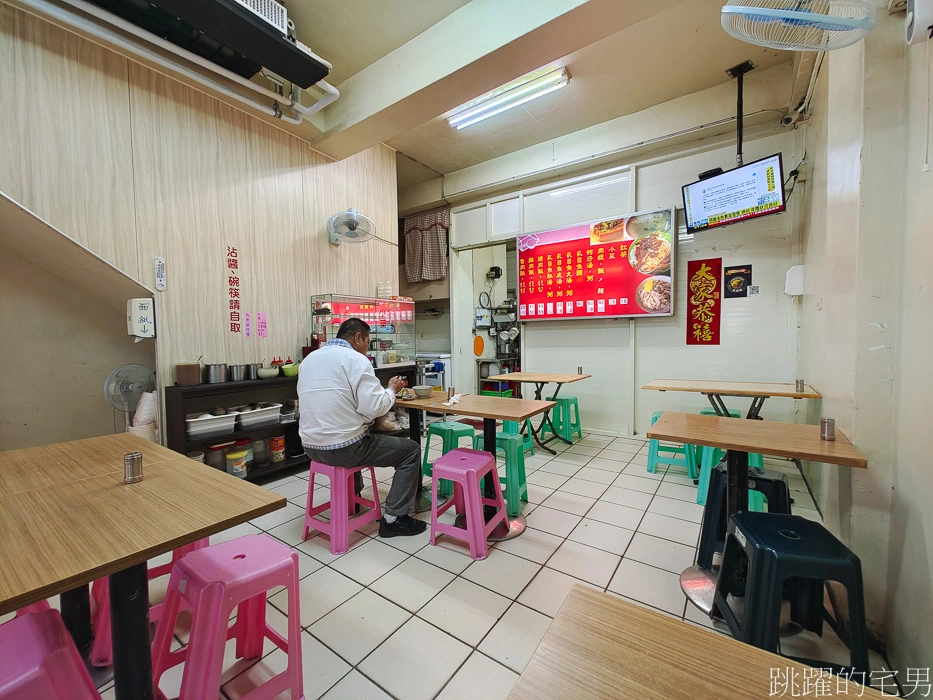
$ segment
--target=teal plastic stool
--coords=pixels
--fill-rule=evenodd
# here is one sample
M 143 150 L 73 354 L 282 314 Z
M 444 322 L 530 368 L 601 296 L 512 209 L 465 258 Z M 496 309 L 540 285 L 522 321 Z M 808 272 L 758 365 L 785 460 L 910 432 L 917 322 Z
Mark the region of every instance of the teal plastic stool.
M 657 465 L 664 464 L 686 468 L 689 478 L 697 479 L 697 452 L 695 446 L 688 444 L 676 446 L 661 445 L 658 440 L 652 439 L 649 443 L 648 464 L 647 469 L 649 473 L 656 473 Z M 663 415 L 663 411 L 653 412 L 651 424 L 653 425 Z
M 524 457 L 524 438 L 519 434 L 497 433 L 496 438 L 497 451 L 502 450 L 505 454 L 505 476 L 500 478 L 500 483 L 505 485 L 504 493 L 508 517 L 515 517 L 521 514 L 521 502 L 527 502 L 527 484 Z M 484 450 L 484 435 L 476 434 L 473 440 L 473 449 Z
M 442 438 L 442 455 L 458 448 L 460 439 L 464 437 L 473 438 L 475 433 L 473 427 L 464 423 L 451 421 L 433 423 L 428 426 L 423 454 L 422 471 L 423 476 L 432 477 L 433 471 L 433 465 L 429 457 L 430 444 L 432 435 L 436 435 Z M 447 498 L 453 494 L 453 484 L 446 480 L 441 480 L 438 487 L 438 494 Z
M 698 481 L 697 504 L 705 506 L 707 497 L 711 471 L 717 466 L 725 453 L 722 449 L 705 446 L 697 446 L 697 460 L 700 466 Z M 756 512 L 764 512 L 764 506 L 766 500 L 761 492 L 749 491 L 749 509 Z M 763 455 L 756 453 L 749 453 L 749 467 L 763 469 Z M 700 411 L 701 415 L 718 415 L 712 408 L 705 408 Z M 728 409 L 730 417 L 741 419 L 741 413 L 734 409 Z
M 535 455 L 535 451 L 532 431 L 533 431 L 530 419 L 526 419 L 525 424 L 526 432 L 524 436 L 524 448 L 526 451 L 530 449 L 532 457 Z M 503 421 L 503 434 L 521 435 L 521 429 L 519 423 L 514 421 Z
M 574 433 L 582 438 L 582 427 L 579 410 L 578 398 L 574 396 L 561 396 L 556 398 L 547 396 L 547 401 L 554 401 L 558 404 L 550 417 L 558 436 L 572 442 Z M 546 421 L 542 429 L 542 436 L 547 432 L 552 432 Z

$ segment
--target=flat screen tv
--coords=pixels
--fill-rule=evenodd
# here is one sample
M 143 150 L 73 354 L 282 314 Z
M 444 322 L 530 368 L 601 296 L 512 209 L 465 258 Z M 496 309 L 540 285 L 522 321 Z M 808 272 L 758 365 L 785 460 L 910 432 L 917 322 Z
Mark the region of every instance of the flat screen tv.
M 715 228 L 786 211 L 782 156 L 777 154 L 682 187 L 687 227 L 689 233 Z

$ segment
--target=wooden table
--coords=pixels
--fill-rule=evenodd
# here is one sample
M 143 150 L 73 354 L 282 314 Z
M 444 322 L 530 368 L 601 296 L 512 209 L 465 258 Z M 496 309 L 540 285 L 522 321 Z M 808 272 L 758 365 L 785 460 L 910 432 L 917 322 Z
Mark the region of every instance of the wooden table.
M 150 657 L 147 560 L 285 506 L 285 498 L 130 434 L 120 434 L 0 453 L 0 532 L 4 533 L 0 553 L 0 615 L 53 596 L 77 589 L 102 576 L 108 576 L 111 596 L 115 680 L 117 700 L 153 698 Z M 123 484 L 123 454 L 142 451 L 144 480 L 132 485 Z
M 459 403 L 449 406 L 445 406 L 446 397 L 440 396 L 398 402 L 397 406 L 408 409 L 410 416 L 410 437 L 420 443 L 421 438 L 420 419 L 421 411 L 427 411 L 479 418 L 483 418 L 484 449 L 496 455 L 496 425 L 498 420 L 521 422 L 531 417 L 548 411 L 557 404 L 552 401 L 531 400 L 463 394 Z M 524 516 L 520 515 L 511 519 L 507 517 L 505 523 L 494 530 L 489 537 L 489 541 L 500 541 L 520 536 L 524 532 L 526 525 Z M 501 487 L 488 475 L 484 480 L 484 495 L 488 498 L 495 497 L 495 490 Z M 494 509 L 484 506 L 485 515 L 487 520 L 494 515 Z
M 535 400 L 542 400 L 543 387 L 550 382 L 557 385 L 553 398 L 557 398 L 563 385 L 591 378 L 590 374 L 570 374 L 523 372 L 517 372 L 488 377 L 486 381 L 504 381 L 520 383 L 532 383 L 536 385 L 535 392 Z M 532 430 L 532 434 L 536 443 L 546 451 L 552 454 L 557 454 L 547 446 L 548 443 L 558 440 L 570 444 L 572 444 L 558 435 L 551 421 L 550 412 L 546 411 L 537 430 Z M 552 437 L 546 441 L 542 442 L 540 436 L 547 423 L 552 433 Z
M 717 415 L 725 417 L 730 415 L 721 397 L 726 396 L 753 398 L 746 418 L 757 419 L 765 400 L 771 397 L 784 397 L 798 399 L 820 399 L 821 395 L 806 384 L 803 392 L 796 392 L 795 384 L 785 383 L 743 382 L 712 380 L 695 380 L 659 379 L 642 386 L 643 390 L 670 391 L 700 393 L 706 395 Z
M 511 700 L 625 698 L 644 700 L 667 700 L 671 698 L 690 698 L 694 700 L 718 700 L 722 698 L 756 700 L 772 697 L 792 697 L 788 681 L 795 682 L 797 698 L 804 685 L 804 672 L 809 679 L 815 670 L 797 662 L 747 645 L 725 636 L 672 618 L 577 584 L 570 593 L 509 696 Z M 825 681 L 823 697 L 840 696 L 870 698 L 884 697 L 879 691 L 831 676 Z
M 770 421 L 743 421 L 717 416 L 665 412 L 647 432 L 648 439 L 654 439 L 727 449 L 728 481 L 727 512 L 729 517 L 748 508 L 748 453 L 751 452 L 867 469 L 867 460 L 838 429 L 834 441 L 821 440 L 819 426 L 786 423 Z M 688 598 L 708 614 L 712 608 L 715 574 L 698 566 L 693 566 L 681 573 L 681 585 Z

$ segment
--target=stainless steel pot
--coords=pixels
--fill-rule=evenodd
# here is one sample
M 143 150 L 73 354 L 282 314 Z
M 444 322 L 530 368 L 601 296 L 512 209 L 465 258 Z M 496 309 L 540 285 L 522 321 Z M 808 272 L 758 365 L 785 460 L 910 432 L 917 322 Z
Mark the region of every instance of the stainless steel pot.
M 259 379 L 258 373 L 258 369 L 262 366 L 261 363 L 251 363 L 247 365 L 248 371 L 248 379 L 253 380 Z
M 227 382 L 227 364 L 219 363 L 221 364 L 209 364 L 205 365 L 205 371 L 206 383 L 210 384 L 219 383 Z
M 247 380 L 248 376 L 249 366 L 245 364 L 235 364 L 229 366 L 229 379 L 234 382 Z

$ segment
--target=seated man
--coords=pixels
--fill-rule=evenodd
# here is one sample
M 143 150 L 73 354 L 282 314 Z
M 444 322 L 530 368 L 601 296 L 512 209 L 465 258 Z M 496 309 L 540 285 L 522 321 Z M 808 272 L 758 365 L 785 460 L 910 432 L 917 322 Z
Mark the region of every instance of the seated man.
M 306 357 L 300 365 L 298 384 L 300 420 L 299 432 L 306 452 L 313 460 L 332 466 L 346 467 L 363 466 L 383 467 L 394 466 L 395 472 L 379 529 L 379 537 L 411 536 L 424 532 L 428 524 L 410 517 L 414 499 L 421 485 L 420 445 L 411 439 L 370 434 L 368 427 L 377 418 L 387 413 L 395 405 L 396 393 L 405 385 L 401 377 L 392 377 L 387 388 L 382 387 L 366 355 L 370 340 L 370 326 L 358 318 L 349 318 L 338 328 L 337 337 Z

